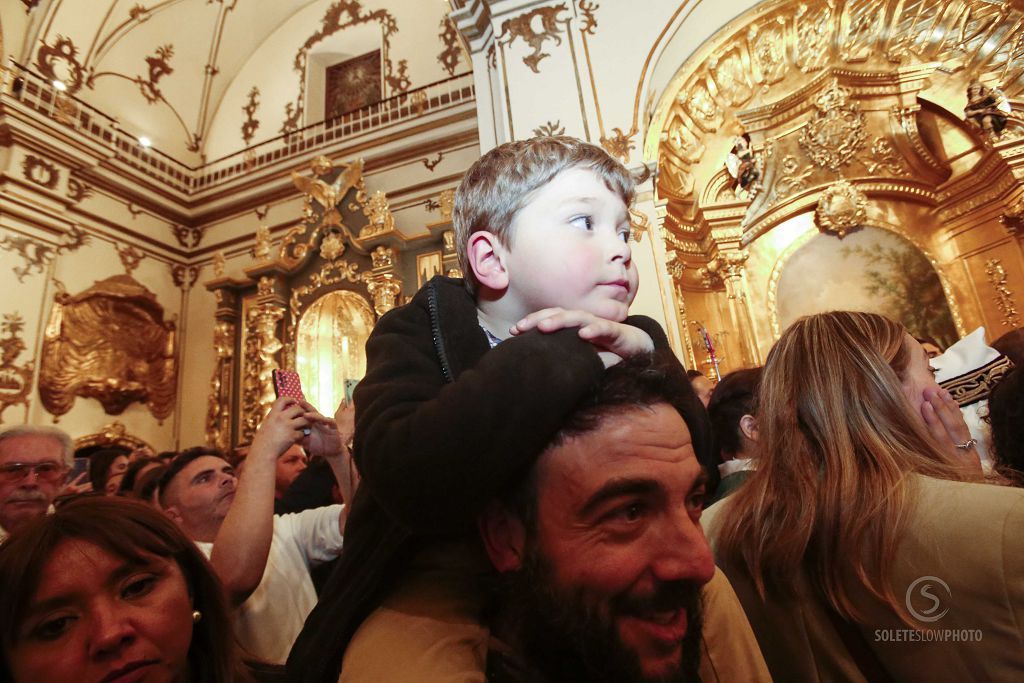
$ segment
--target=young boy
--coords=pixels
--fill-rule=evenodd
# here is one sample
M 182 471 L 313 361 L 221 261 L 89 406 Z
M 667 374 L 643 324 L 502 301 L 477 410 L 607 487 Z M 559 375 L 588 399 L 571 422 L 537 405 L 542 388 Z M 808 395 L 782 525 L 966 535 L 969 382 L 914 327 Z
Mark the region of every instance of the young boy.
M 478 583 L 488 568 L 474 526 L 477 515 L 509 482 L 528 468 L 582 395 L 599 382 L 604 368 L 629 355 L 648 352 L 671 353 L 664 334 L 655 320 L 626 314 L 637 290 L 637 271 L 631 258 L 629 213 L 635 185 L 628 171 L 600 148 L 568 137 L 544 137 L 505 144 L 487 153 L 470 168 L 456 193 L 453 222 L 464 281 L 436 276 L 407 305 L 380 318 L 367 344 L 368 372 L 356 391 L 355 454 L 364 481 L 351 510 L 340 564 L 289 657 L 289 668 L 305 681 L 335 680 L 343 652 L 342 680 L 408 680 L 412 670 L 417 680 L 483 681 L 488 632 L 480 623 L 482 600 Z

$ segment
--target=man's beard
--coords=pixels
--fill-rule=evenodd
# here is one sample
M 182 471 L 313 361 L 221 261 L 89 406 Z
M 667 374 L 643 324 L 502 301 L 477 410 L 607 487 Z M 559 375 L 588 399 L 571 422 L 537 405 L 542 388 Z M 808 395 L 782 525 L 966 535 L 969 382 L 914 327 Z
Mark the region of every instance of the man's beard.
M 504 623 L 512 632 L 507 634 L 520 649 L 526 665 L 549 681 L 585 681 L 617 683 L 699 683 L 700 640 L 702 623 L 701 612 L 701 585 L 689 581 L 661 582 L 649 596 L 618 595 L 608 600 L 606 613 L 586 601 L 583 589 L 562 590 L 554 586 L 552 573 L 547 563 L 535 553 L 530 553 L 521 570 L 504 574 L 500 591 Z M 615 622 L 615 616 L 635 616 L 672 611 L 684 609 L 687 615 L 687 631 L 681 642 L 681 655 L 678 669 L 662 677 L 644 678 L 638 655 L 622 643 Z

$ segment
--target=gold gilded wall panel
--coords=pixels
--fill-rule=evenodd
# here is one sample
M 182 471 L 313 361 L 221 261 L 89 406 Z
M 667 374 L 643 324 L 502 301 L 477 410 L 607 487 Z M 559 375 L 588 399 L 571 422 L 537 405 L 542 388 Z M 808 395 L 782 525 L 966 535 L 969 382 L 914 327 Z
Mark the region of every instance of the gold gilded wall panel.
M 133 402 L 144 403 L 160 421 L 173 412 L 176 390 L 175 323 L 164 320 L 163 310 L 153 294 L 127 274 L 102 280 L 78 295 L 69 294 L 61 288 L 56 295 L 44 336 L 38 389 L 44 406 L 55 418 L 68 412 L 78 396 L 97 399 L 108 414 L 119 415 Z

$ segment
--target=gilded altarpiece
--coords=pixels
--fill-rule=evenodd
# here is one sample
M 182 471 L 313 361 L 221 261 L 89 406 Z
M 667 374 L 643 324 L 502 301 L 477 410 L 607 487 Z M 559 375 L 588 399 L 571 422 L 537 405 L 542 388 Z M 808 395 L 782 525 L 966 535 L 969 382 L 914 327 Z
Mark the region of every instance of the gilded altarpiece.
M 818 234 L 836 254 L 853 251 L 843 240 L 870 227 L 888 232 L 911 252 L 907 257 L 935 272 L 938 290 L 958 335 L 984 324 L 994 339 L 1017 320 L 1013 297 L 1024 287 L 1024 260 L 1020 246 L 1020 206 L 1024 188 L 1024 10 L 1014 3 L 943 2 L 785 1 L 761 3 L 704 44 L 679 70 L 655 107 L 644 153 L 659 159 L 658 194 L 664 205 L 664 232 L 671 273 L 681 297 L 681 323 L 690 333 L 691 364 L 711 374 L 702 334 L 705 329 L 716 344 L 723 371 L 761 363 L 779 333 L 779 282 L 791 255 Z M 819 294 L 822 282 L 801 282 L 807 296 Z M 991 98 L 986 115 L 975 113 L 982 93 Z M 871 286 L 867 268 L 863 277 L 850 287 Z
M 377 318 L 406 300 L 415 292 L 417 254 L 441 251 L 446 274 L 456 274 L 457 266 L 451 238 L 450 197 L 438 197 L 443 218 L 416 231 L 412 237 L 398 229 L 385 191 L 369 191 L 364 183 L 362 159 L 340 164 L 319 156 L 305 168 L 291 173 L 294 187 L 305 198 L 302 217 L 276 240 L 267 228 L 257 228 L 252 264 L 244 269 L 244 278 L 229 278 L 221 273 L 205 285 L 216 296 L 216 323 L 213 343 L 216 360 L 207 410 L 206 437 L 210 445 L 225 449 L 250 441 L 274 399 L 271 371 L 276 368 L 298 370 L 308 399 L 332 402 L 342 395 L 343 380 L 361 378 L 337 376 L 332 370 L 342 366 L 349 375 L 365 371 L 362 346 Z M 322 412 L 332 413 L 336 406 L 318 405 Z

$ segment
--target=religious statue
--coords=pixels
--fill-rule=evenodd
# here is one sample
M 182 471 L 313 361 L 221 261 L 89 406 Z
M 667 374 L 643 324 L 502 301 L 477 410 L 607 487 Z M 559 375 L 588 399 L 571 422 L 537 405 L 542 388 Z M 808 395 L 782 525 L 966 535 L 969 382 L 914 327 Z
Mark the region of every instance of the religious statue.
M 745 133 L 734 138 L 732 148 L 726 160 L 726 166 L 730 175 L 735 179 L 734 191 L 742 191 L 753 197 L 762 187 L 760 182 L 761 175 L 756 158 L 753 151 L 749 134 Z
M 267 261 L 270 257 L 272 244 L 270 230 L 268 226 L 264 225 L 259 225 L 256 231 L 256 242 L 253 254 L 256 261 Z
M 1007 121 L 1012 115 L 1012 109 L 1006 97 L 1001 90 L 995 87 L 986 86 L 976 80 L 968 84 L 967 93 L 968 102 L 964 110 L 965 116 L 982 130 L 987 136 L 998 137 L 1007 125 Z

